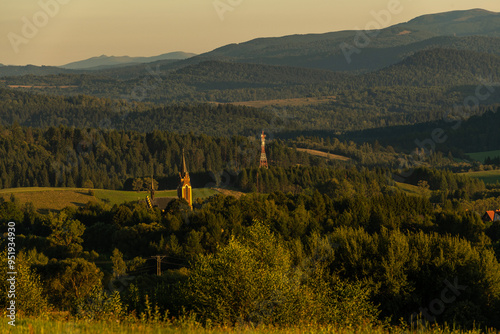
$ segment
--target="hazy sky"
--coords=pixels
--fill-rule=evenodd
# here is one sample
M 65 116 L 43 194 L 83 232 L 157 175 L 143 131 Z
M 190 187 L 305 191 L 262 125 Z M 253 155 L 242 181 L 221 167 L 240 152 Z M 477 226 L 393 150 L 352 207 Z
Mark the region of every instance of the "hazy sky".
M 446 11 L 479 8 L 500 12 L 500 1 L 495 0 L 283 0 L 85 0 L 2 0 L 0 15 L 0 63 L 11 65 L 59 65 L 104 54 L 108 55 L 151 56 L 174 51 L 202 53 L 227 44 L 243 42 L 254 38 L 311 33 L 319 33 L 359 28 L 363 29 L 367 23 L 373 20 L 371 12 L 378 12 L 387 8 L 390 2 L 399 2 L 402 10 L 397 14 L 391 15 L 388 25 L 404 22 L 420 15 Z

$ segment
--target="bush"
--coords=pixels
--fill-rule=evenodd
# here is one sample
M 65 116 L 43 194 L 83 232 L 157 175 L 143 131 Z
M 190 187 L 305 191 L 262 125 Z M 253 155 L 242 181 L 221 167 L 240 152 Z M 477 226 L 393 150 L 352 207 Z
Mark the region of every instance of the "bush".
M 121 317 L 124 309 L 121 301 L 119 292 L 115 291 L 107 295 L 101 288 L 95 287 L 92 292 L 87 298 L 81 299 L 77 302 L 76 309 L 76 317 L 88 320 L 102 320 L 117 319 Z
M 15 271 L 17 272 L 15 284 L 15 304 L 17 312 L 27 315 L 36 316 L 48 313 L 49 307 L 46 296 L 44 295 L 41 281 L 39 275 L 31 269 L 31 260 L 24 252 L 20 252 L 15 260 Z M 8 269 L 7 252 L 0 253 L 0 304 L 4 310 L 7 308 L 7 303 L 13 299 L 8 298 L 9 284 L 7 272 L 13 271 Z
M 346 320 L 351 324 L 356 321 L 366 322 L 375 318 L 376 312 L 359 286 L 353 289 L 354 285 L 334 283 L 321 279 L 321 274 L 306 277 L 300 269 L 293 266 L 290 255 L 283 242 L 273 235 L 267 227 L 260 223 L 256 223 L 248 229 L 247 234 L 240 239 L 231 239 L 227 246 L 219 248 L 215 255 L 201 255 L 193 264 L 191 273 L 183 290 L 188 302 L 201 317 L 203 321 L 230 325 L 242 323 L 282 325 L 317 322 L 338 322 Z

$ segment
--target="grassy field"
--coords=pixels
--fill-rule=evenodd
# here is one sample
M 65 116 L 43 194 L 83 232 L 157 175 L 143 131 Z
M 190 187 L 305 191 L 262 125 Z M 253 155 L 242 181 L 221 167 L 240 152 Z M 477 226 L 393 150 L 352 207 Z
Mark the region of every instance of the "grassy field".
M 484 162 L 487 157 L 491 157 L 492 158 L 500 156 L 500 150 L 495 150 L 497 151 L 487 151 L 483 152 L 467 153 L 468 157 L 469 156 L 473 159 L 481 162 L 484 163 Z
M 411 195 L 420 195 L 420 192 L 418 187 L 416 186 L 404 183 L 396 182 L 396 187 L 401 190 Z
M 497 181 L 500 182 L 500 170 L 493 170 L 489 171 L 482 171 L 474 172 L 462 173 L 469 176 L 471 176 L 469 177 L 480 179 L 487 183 L 493 184 L 497 182 Z
M 117 191 L 96 189 L 94 192 L 96 198 L 100 200 L 108 203 L 112 205 L 116 204 L 120 204 L 126 202 L 144 200 L 149 193 L 145 191 L 141 192 L 129 191 Z M 155 194 L 156 197 L 176 197 L 177 195 L 176 189 L 171 191 L 156 191 Z
M 314 105 L 336 101 L 336 96 L 325 96 L 323 97 L 297 98 L 285 99 L 263 100 L 250 101 L 236 102 L 231 102 L 232 105 L 245 106 L 260 108 L 270 106 L 280 107 L 289 106 L 301 106 Z
M 393 327 L 389 329 L 381 327 L 364 326 L 360 328 L 352 327 L 343 328 L 333 325 L 315 326 L 311 325 L 297 326 L 292 326 L 285 328 L 266 327 L 260 326 L 217 327 L 208 329 L 202 327 L 195 322 L 190 320 L 173 324 L 157 323 L 159 324 L 152 324 L 137 322 L 133 323 L 105 322 L 98 322 L 49 320 L 33 319 L 32 318 L 16 320 L 16 327 L 8 325 L 8 318 L 4 318 L 0 325 L 0 333 L 44 333 L 51 334 L 61 333 L 70 334 L 74 333 L 83 334 L 97 333 L 102 334 L 130 334 L 134 333 L 149 334 L 168 334 L 172 333 L 201 334 L 237 333 L 254 334 L 266 333 L 277 334 L 327 333 L 350 334 L 365 334 L 373 333 L 377 334 L 388 333 L 441 333 L 439 334 L 456 333 L 494 333 L 494 331 L 481 331 L 477 330 L 471 331 L 452 330 L 437 326 L 433 326 L 426 329 L 415 330 L 397 327 Z
M 120 191 L 97 189 L 92 190 L 93 194 L 92 196 L 88 189 L 76 188 L 12 188 L 10 189 L 4 189 L 0 190 L 0 197 L 8 200 L 13 193 L 16 198 L 22 204 L 29 202 L 33 203 L 36 209 L 42 212 L 50 210 L 60 210 L 68 206 L 82 206 L 90 201 L 107 203 L 111 205 L 124 203 L 124 202 L 141 200 L 145 199 L 149 192 Z M 193 199 L 200 198 L 205 198 L 217 193 L 217 190 L 203 188 L 203 189 L 193 189 Z M 176 197 L 177 193 L 175 189 L 170 191 L 156 191 L 155 197 Z
M 346 161 L 350 160 L 350 158 L 343 156 L 338 155 L 325 152 L 316 150 L 309 149 L 297 148 L 297 151 L 308 153 L 312 155 L 313 155 L 326 158 L 329 159 L 337 160 Z
M 423 191 L 420 187 L 413 185 L 405 183 L 396 182 L 396 188 L 397 188 L 405 192 L 410 195 L 416 195 L 421 196 Z M 432 192 L 432 191 L 428 189 L 424 191 L 426 196 L 430 196 Z
M 218 192 L 226 196 L 234 196 L 234 197 L 239 199 L 241 196 L 245 195 L 245 193 L 235 190 L 219 188 L 215 188 Z

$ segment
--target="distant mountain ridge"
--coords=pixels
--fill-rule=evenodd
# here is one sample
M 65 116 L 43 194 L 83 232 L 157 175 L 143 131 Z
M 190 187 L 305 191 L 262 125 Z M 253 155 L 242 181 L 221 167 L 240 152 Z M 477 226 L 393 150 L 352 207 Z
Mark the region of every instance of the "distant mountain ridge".
M 433 32 L 439 35 L 450 35 L 463 36 L 478 35 L 500 37 L 500 13 L 493 12 L 481 9 L 472 9 L 468 10 L 456 11 L 441 13 L 424 15 L 413 19 L 400 25 L 409 28 L 418 29 L 420 30 L 425 29 Z
M 293 35 L 280 37 L 260 38 L 237 44 L 230 44 L 199 55 L 179 53 L 154 57 L 112 57 L 102 56 L 68 64 L 59 68 L 59 73 L 97 73 L 104 76 L 126 80 L 144 76 L 149 65 L 165 74 L 185 67 L 209 61 L 231 62 L 306 68 L 342 72 L 360 73 L 373 72 L 397 64 L 409 56 L 428 49 L 439 48 L 462 50 L 500 55 L 500 14 L 479 9 L 425 15 L 381 30 L 363 46 L 356 46 L 356 37 L 364 33 L 360 31 L 343 31 L 320 34 Z M 0 76 L 32 74 L 37 75 L 56 74 L 58 68 L 13 68 L 6 66 L 0 68 Z M 341 45 L 358 48 L 348 61 Z
M 50 75 L 67 74 L 71 74 L 78 73 L 71 70 L 68 70 L 57 67 L 49 66 L 45 66 L 25 65 L 27 66 L 2 65 L 0 68 L 0 77 L 17 76 L 32 75 L 39 76 Z
M 259 38 L 244 42 L 226 45 L 205 53 L 175 63 L 155 62 L 164 72 L 207 61 L 219 61 L 313 68 L 333 71 L 362 72 L 371 72 L 397 63 L 413 53 L 432 48 L 446 48 L 500 54 L 500 14 L 479 9 L 426 15 L 380 30 L 376 37 L 370 39 L 367 44 L 352 55 L 352 61 L 348 62 L 341 48 L 342 42 L 355 48 L 355 40 L 360 31 L 342 31 L 319 34 L 292 35 L 279 37 Z M 135 67 L 136 72 L 145 70 Z M 118 72 L 114 76 L 121 76 Z
M 238 44 L 230 44 L 193 58 L 192 62 L 198 58 L 231 60 L 239 62 L 248 62 L 277 65 L 317 68 L 339 71 L 372 71 L 396 63 L 402 59 L 410 46 L 416 47 L 412 52 L 419 51 L 418 44 L 439 37 L 464 37 L 469 36 L 500 37 L 500 14 L 478 9 L 463 11 L 457 11 L 426 15 L 416 18 L 408 22 L 399 24 L 380 30 L 376 37 L 370 38 L 364 47 L 358 47 L 355 42 L 360 31 L 343 31 L 320 34 L 294 35 L 274 38 L 260 38 Z M 347 61 L 340 45 L 346 45 L 359 49 L 353 55 L 352 63 Z
M 76 70 L 94 70 L 111 68 L 117 66 L 126 66 L 135 64 L 148 63 L 165 60 L 183 60 L 194 56 L 197 54 L 182 52 L 172 52 L 151 57 L 140 57 L 118 56 L 120 57 L 102 55 L 98 57 L 94 57 L 84 60 L 70 63 L 60 66 L 60 68 Z

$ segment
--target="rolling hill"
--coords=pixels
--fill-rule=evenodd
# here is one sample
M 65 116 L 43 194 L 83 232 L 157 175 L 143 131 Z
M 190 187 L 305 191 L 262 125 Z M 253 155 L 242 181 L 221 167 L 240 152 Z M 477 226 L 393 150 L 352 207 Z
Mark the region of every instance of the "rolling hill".
M 110 205 L 119 205 L 127 202 L 144 201 L 149 192 L 145 191 L 140 192 L 99 189 L 67 188 L 45 187 L 28 187 L 24 188 L 20 188 L 0 189 L 0 199 L 8 200 L 13 195 L 19 202 L 22 206 L 26 203 L 32 203 L 38 212 L 59 211 L 67 207 L 80 207 L 90 202 L 106 203 Z M 193 189 L 193 198 L 206 198 L 218 193 L 219 191 L 207 188 Z M 156 191 L 156 197 L 170 197 L 177 198 L 177 190 Z
M 493 82 L 497 82 L 500 77 L 500 56 L 496 55 L 465 50 L 459 50 L 445 49 L 437 48 L 418 52 L 406 58 L 399 63 L 373 73 L 366 74 L 365 78 L 375 86 L 452 86 L 472 84 L 479 84 L 481 79 Z
M 33 65 L 19 66 L 7 66 L 3 65 L 5 66 L 0 66 L 0 77 L 23 76 L 28 75 L 41 76 L 48 75 L 69 74 L 77 73 L 76 72 L 69 70 L 51 66 L 37 66 Z
M 441 35 L 468 36 L 473 35 L 478 35 L 500 37 L 500 13 L 497 13 L 481 9 L 454 11 L 420 16 L 406 23 L 396 26 L 400 26 L 410 30 L 423 30 L 432 31 L 436 34 Z
M 183 60 L 195 56 L 193 53 L 177 52 L 172 52 L 157 56 L 149 57 L 135 57 L 123 56 L 119 57 L 113 56 L 108 56 L 104 55 L 66 64 L 58 67 L 66 69 L 85 70 L 99 70 L 111 68 L 118 66 L 126 66 L 134 64 L 145 64 L 163 60 L 172 61 Z
M 240 62 L 259 63 L 275 65 L 320 68 L 339 71 L 371 71 L 394 63 L 410 50 L 414 52 L 419 50 L 418 46 L 425 47 L 427 43 L 421 42 L 440 36 L 477 36 L 500 37 L 500 14 L 477 9 L 465 11 L 457 11 L 423 16 L 402 24 L 395 25 L 379 31 L 374 38 L 370 38 L 366 46 L 361 48 L 361 53 L 352 59 L 351 63 L 347 62 L 341 47 L 342 42 L 354 47 L 355 39 L 360 31 L 345 31 L 320 34 L 295 35 L 276 38 L 259 38 L 244 43 L 227 45 L 189 60 L 194 61 L 201 58 L 232 60 Z
M 500 150 L 500 133 L 498 130 L 498 125 L 500 121 L 500 104 L 490 106 L 481 106 L 474 116 L 468 117 L 472 112 L 469 110 L 459 110 L 450 113 L 448 117 L 442 117 L 440 121 L 436 121 L 404 126 L 398 126 L 370 129 L 348 133 L 344 135 L 344 139 L 360 142 L 372 142 L 376 140 L 383 145 L 390 145 L 399 150 L 413 151 L 418 145 L 418 143 L 425 143 L 424 145 L 427 150 L 434 144 L 436 150 L 446 153 L 450 151 L 456 156 L 465 157 L 465 152 L 476 152 Z M 443 133 L 438 137 L 443 139 L 438 143 L 433 139 L 433 133 L 438 128 Z
M 183 53 L 148 58 L 110 57 L 103 56 L 64 65 L 58 70 L 39 67 L 27 67 L 19 68 L 8 66 L 0 67 L 0 77 L 6 76 L 31 74 L 38 75 L 66 73 L 62 69 L 94 70 L 103 75 L 117 78 L 128 79 L 145 75 L 147 65 L 164 72 L 168 72 L 184 67 L 211 60 L 324 69 L 334 71 L 366 72 L 373 71 L 398 63 L 407 56 L 423 50 L 436 47 L 466 50 L 499 54 L 500 28 L 500 14 L 479 9 L 457 11 L 420 16 L 408 22 L 397 24 L 379 31 L 370 31 L 371 37 L 347 60 L 344 52 L 356 46 L 356 39 L 363 31 L 343 31 L 318 34 L 293 35 L 280 37 L 260 38 L 241 43 L 230 44 L 196 56 Z M 149 64 L 132 64 L 136 62 Z

